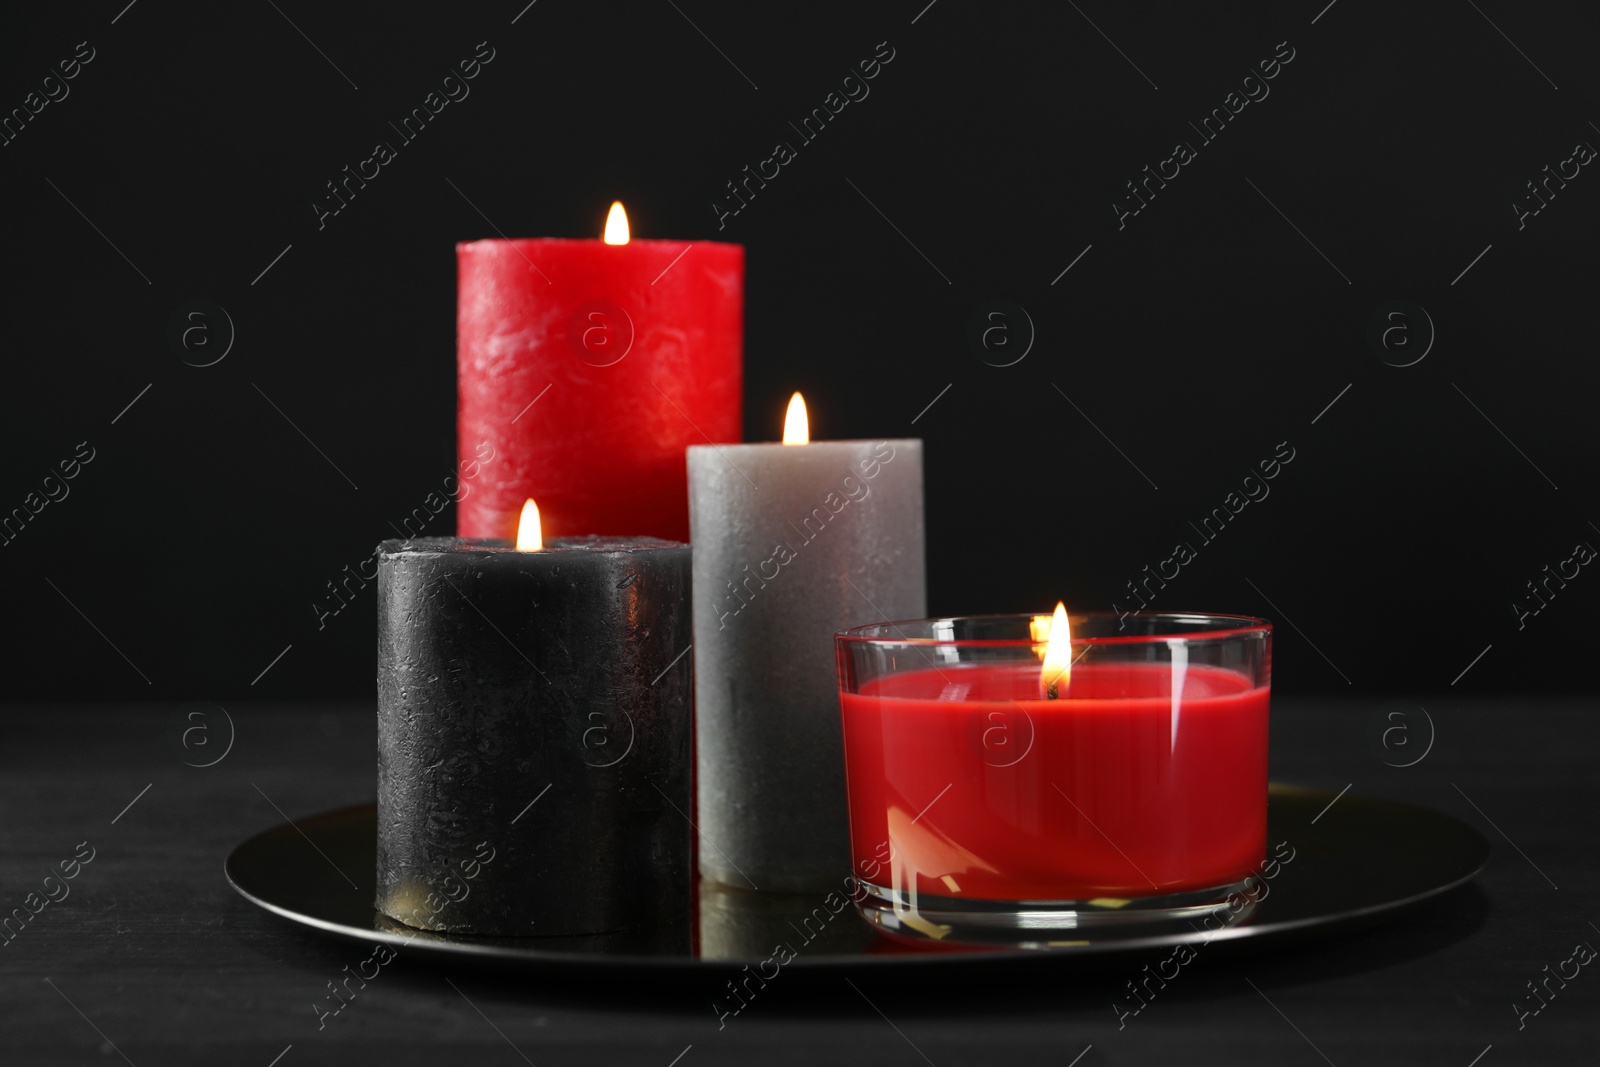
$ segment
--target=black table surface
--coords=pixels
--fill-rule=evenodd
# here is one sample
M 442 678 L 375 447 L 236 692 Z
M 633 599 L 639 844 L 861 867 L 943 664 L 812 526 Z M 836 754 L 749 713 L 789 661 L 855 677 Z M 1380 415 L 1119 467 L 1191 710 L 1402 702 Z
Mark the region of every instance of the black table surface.
M 1406 801 L 1454 814 L 1491 840 L 1494 856 L 1479 880 L 1385 925 L 1286 948 L 1201 956 L 1120 1027 L 1114 1006 L 1156 954 L 1018 968 L 784 972 L 721 1024 L 712 1006 L 726 975 L 685 980 L 629 974 L 581 978 L 557 969 L 499 973 L 398 958 L 334 1015 L 318 1019 L 329 984 L 369 955 L 360 944 L 319 936 L 249 905 L 226 884 L 222 860 L 240 840 L 285 820 L 373 798 L 375 726 L 371 705 L 230 705 L 234 744 L 214 766 L 228 740 L 228 724 L 215 705 L 9 706 L 0 769 L 0 905 L 7 916 L 85 841 L 95 851 L 60 901 L 50 903 L 0 942 L 0 1064 L 219 1063 L 290 1067 L 313 1063 L 644 1064 L 871 1062 L 876 1064 L 1113 1063 L 1453 1064 L 1592 1063 L 1600 1053 L 1600 972 L 1546 981 L 1582 942 L 1600 947 L 1594 760 L 1600 728 L 1591 698 L 1421 699 L 1434 725 L 1434 746 L 1415 766 L 1386 766 L 1369 738 L 1380 700 L 1276 700 L 1271 764 L 1274 780 Z

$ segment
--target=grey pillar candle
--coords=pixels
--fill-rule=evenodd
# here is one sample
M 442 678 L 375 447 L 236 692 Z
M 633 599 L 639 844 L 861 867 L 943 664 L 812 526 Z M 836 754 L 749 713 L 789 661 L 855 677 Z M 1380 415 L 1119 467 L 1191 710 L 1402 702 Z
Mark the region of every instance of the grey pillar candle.
M 381 543 L 378 560 L 378 776 L 377 909 L 395 919 L 425 929 L 495 935 L 588 935 L 672 920 L 690 908 L 692 881 L 690 664 L 689 546 L 650 538 L 623 540 L 591 537 L 554 540 L 541 551 L 517 551 L 506 542 L 432 537 Z
M 730 885 L 794 892 L 837 888 L 851 869 L 833 633 L 842 628 L 885 619 L 920 618 L 926 610 L 921 441 L 903 440 L 695 446 L 687 450 L 694 585 L 697 776 L 700 874 Z

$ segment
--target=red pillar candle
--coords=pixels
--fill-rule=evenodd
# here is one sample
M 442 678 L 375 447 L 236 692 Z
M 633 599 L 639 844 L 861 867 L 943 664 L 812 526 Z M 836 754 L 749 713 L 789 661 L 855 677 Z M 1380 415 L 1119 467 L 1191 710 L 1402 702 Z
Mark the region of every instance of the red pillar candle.
M 535 239 L 482 240 L 458 244 L 458 443 L 460 459 L 478 461 L 481 472 L 459 502 L 458 533 L 465 537 L 511 538 L 524 500 L 538 499 L 547 536 L 646 535 L 682 541 L 688 538 L 685 448 L 691 444 L 734 442 L 741 438 L 743 247 L 725 243 L 629 239 L 620 205 L 614 205 L 605 240 Z

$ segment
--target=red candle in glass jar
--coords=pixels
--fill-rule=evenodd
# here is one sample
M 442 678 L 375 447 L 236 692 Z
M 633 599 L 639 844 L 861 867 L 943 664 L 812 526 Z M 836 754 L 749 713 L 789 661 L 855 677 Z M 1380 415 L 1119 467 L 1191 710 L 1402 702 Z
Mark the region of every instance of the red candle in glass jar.
M 1228 883 L 1248 875 L 1265 854 L 1268 692 L 1234 671 L 1198 666 L 1188 670 L 1175 720 L 1170 668 L 1130 665 L 1074 667 L 1069 695 L 1053 702 L 1036 697 L 1038 670 L 1010 665 L 930 669 L 889 676 L 860 694 L 842 694 L 853 854 L 870 858 L 892 836 L 917 875 L 919 894 L 1011 900 L 1122 898 L 1172 893 Z M 938 699 L 951 685 L 966 690 L 961 700 Z
M 530 239 L 482 240 L 458 244 L 458 451 L 464 466 L 477 472 L 459 499 L 458 534 L 465 537 L 513 538 L 523 501 L 537 498 L 547 535 L 646 535 L 681 541 L 689 539 L 685 451 L 688 444 L 738 442 L 742 429 L 743 247 L 725 243 L 630 239 L 620 204 L 613 206 L 605 240 Z
M 1082 616 L 1091 633 L 1074 643 L 1063 607 L 1053 618 L 996 616 L 874 624 L 839 633 L 840 698 L 854 871 L 872 899 L 862 910 L 892 931 L 908 926 L 936 938 L 966 924 L 965 933 L 1000 923 L 1028 933 L 1127 918 L 1184 918 L 1184 907 L 1211 902 L 1252 874 L 1265 853 L 1271 624 L 1243 617 L 1170 615 L 1140 619 L 1144 633 L 1120 633 L 1116 616 Z

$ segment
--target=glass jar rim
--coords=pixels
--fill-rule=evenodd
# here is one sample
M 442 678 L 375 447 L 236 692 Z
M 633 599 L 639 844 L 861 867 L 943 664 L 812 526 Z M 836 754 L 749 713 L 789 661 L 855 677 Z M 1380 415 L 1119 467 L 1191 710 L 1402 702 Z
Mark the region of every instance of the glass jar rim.
M 1046 613 L 993 613 L 972 615 L 942 616 L 864 624 L 837 631 L 834 636 L 837 642 L 917 646 L 1010 647 L 1036 647 L 1041 643 L 1031 638 L 974 638 L 912 637 L 903 632 L 906 627 L 923 627 L 936 623 L 955 623 L 966 620 L 1032 620 Z M 1191 630 L 1178 630 L 1168 633 L 1103 636 L 1072 635 L 1073 645 L 1110 645 L 1204 641 L 1219 640 L 1272 632 L 1274 626 L 1268 619 L 1244 615 L 1204 612 L 1141 612 L 1136 617 L 1143 620 L 1214 622 L 1220 625 Z M 1080 619 L 1122 618 L 1121 612 L 1068 612 L 1069 618 Z

